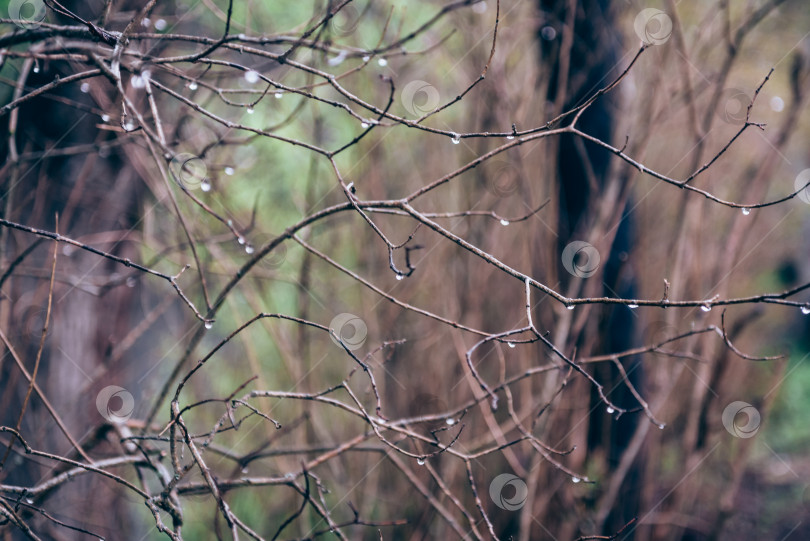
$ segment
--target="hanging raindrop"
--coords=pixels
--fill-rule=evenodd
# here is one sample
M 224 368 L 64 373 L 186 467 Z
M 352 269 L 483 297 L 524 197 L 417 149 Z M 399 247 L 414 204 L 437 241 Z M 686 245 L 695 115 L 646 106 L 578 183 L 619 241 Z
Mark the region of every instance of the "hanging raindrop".
M 638 304 L 629 304 L 627 305 L 629 309 L 634 309 L 638 308 Z
M 750 208 L 742 208 L 742 214 L 747 216 L 748 215 L 750 214 L 751 210 Z
M 211 329 L 213 326 L 213 321 L 212 321 L 208 320 L 210 321 L 205 321 L 204 325 L 206 329 Z
M 188 89 L 193 91 L 197 89 L 198 87 L 197 83 L 193 81 L 188 84 Z
M 701 306 L 701 310 L 705 312 L 710 312 L 712 308 L 711 307 L 710 305 L 706 304 Z
M 255 250 L 253 246 L 249 244 L 248 243 L 245 247 L 245 250 L 247 254 L 253 254 Z
M 281 99 L 283 97 L 283 93 L 281 92 L 276 92 L 274 95 L 276 99 Z
M 387 59 L 383 58 L 379 58 L 378 61 L 378 65 L 382 67 L 386 66 L 388 63 Z
M 400 281 L 404 279 L 404 276 L 401 274 L 397 274 L 396 277 L 397 280 Z
M 246 111 L 247 111 L 248 114 L 254 114 L 254 110 L 253 108 L 249 106 Z
M 572 482 L 576 484 L 581 482 L 581 479 L 577 477 L 572 477 Z
M 208 192 L 210 191 L 212 186 L 211 186 L 210 182 L 206 179 L 201 182 L 200 187 L 203 192 Z
M 232 176 L 234 173 L 235 172 L 233 167 L 225 167 L 224 169 L 224 173 L 229 176 Z
M 517 346 L 512 342 L 508 342 L 508 347 L 513 349 Z
M 459 144 L 460 142 L 460 137 L 459 135 L 454 133 L 453 135 L 452 133 L 452 140 L 453 144 Z
M 609 406 L 607 408 L 607 412 L 608 414 L 612 414 L 616 411 L 615 410 L 613 407 Z
M 810 305 L 806 305 L 806 306 L 801 307 L 801 310 L 802 314 L 806 315 L 810 315 Z
M 500 220 L 501 225 L 506 226 L 507 226 L 511 223 L 507 220 L 503 219 Z
M 456 420 L 452 418 L 449 418 L 445 420 L 447 425 L 451 426 L 455 425 L 456 421 Z
M 425 459 L 421 457 L 417 459 L 417 464 L 420 465 L 424 465 L 426 461 L 425 460 Z

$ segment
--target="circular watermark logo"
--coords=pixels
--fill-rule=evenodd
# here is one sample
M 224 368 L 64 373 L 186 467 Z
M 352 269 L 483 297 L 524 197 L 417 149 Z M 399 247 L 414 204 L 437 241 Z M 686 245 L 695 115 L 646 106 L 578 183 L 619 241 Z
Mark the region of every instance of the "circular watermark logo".
M 130 418 L 134 410 L 134 397 L 125 389 L 116 385 L 111 385 L 102 389 L 97 396 L 96 401 L 96 405 L 99 412 L 103 418 L 112 423 L 124 423 Z
M 329 23 L 329 27 L 333 33 L 337 36 L 345 37 L 355 33 L 359 25 L 362 14 L 353 4 L 347 4 L 330 19 Z
M 194 190 L 201 188 L 206 191 L 206 186 L 210 188 L 210 182 L 207 176 L 207 167 L 204 161 L 199 157 L 189 153 L 179 153 L 172 158 L 169 165 L 169 169 L 173 177 L 176 181 L 187 189 Z
M 8 10 L 9 18 L 14 19 L 14 24 L 22 28 L 27 29 L 38 27 L 45 18 L 46 14 L 46 8 L 43 0 L 11 0 L 8 5 Z
M 720 95 L 717 107 L 717 114 L 720 119 L 729 124 L 736 125 L 740 125 L 745 123 L 747 119 L 747 111 L 752 99 L 748 94 L 741 90 L 733 88 L 727 88 L 722 91 Z
M 346 346 L 346 348 L 353 351 L 363 346 L 367 336 L 367 327 L 364 321 L 356 315 L 349 313 L 341 313 L 334 317 L 330 323 L 329 327 L 334 333 L 334 335 L 330 334 L 332 341 L 337 345 L 341 347 Z M 342 341 L 343 345 L 335 338 L 335 334 Z
M 601 259 L 598 251 L 595 247 L 588 243 L 583 241 L 573 241 L 567 245 L 564 249 L 561 257 L 563 265 L 567 272 L 576 277 L 583 278 L 587 278 L 595 274 L 600 264 Z
M 492 169 L 486 173 L 486 188 L 494 195 L 500 198 L 508 197 L 515 193 L 519 188 L 522 174 L 520 169 L 516 166 L 508 162 L 493 162 L 490 166 Z
M 489 489 L 490 496 L 494 504 L 501 509 L 509 511 L 515 511 L 521 509 L 524 505 L 528 496 L 528 489 L 526 483 L 518 477 L 512 474 L 505 473 L 499 475 L 492 480 Z
M 663 349 L 670 349 L 675 347 L 675 341 L 670 341 L 680 333 L 675 326 L 669 324 L 663 320 L 657 320 L 649 323 L 644 329 L 642 336 L 645 346 L 650 347 L 659 347 Z M 653 350 L 653 354 L 660 355 L 660 351 Z
M 755 407 L 748 403 L 741 401 L 734 401 L 726 406 L 722 414 L 722 423 L 726 430 L 732 435 L 739 438 L 748 438 L 752 437 L 758 432 L 761 421 L 761 417 L 759 412 Z
M 421 80 L 415 80 L 407 84 L 401 92 L 400 99 L 403 105 L 408 112 L 415 116 L 421 116 L 434 110 L 438 107 L 440 100 L 440 96 L 439 92 L 433 85 Z
M 666 43 L 672 35 L 673 25 L 671 18 L 663 11 L 653 8 L 647 8 L 638 13 L 634 21 L 634 29 L 636 34 L 643 43 L 647 45 L 660 45 Z
M 810 168 L 802 170 L 796 177 L 794 183 L 794 191 L 797 192 L 797 197 L 803 202 L 810 205 L 810 186 L 807 185 L 810 183 Z

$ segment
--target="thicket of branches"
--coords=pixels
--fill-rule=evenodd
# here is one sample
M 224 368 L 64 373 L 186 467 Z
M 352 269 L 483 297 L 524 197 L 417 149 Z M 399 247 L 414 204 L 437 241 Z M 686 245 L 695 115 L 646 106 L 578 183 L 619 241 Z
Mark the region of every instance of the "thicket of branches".
M 759 427 L 791 371 L 785 354 L 810 313 L 806 239 L 810 170 L 801 169 L 808 73 L 803 2 L 664 2 L 662 9 L 586 1 L 412 3 L 343 1 L 266 5 L 248 2 L 70 2 L 10 1 L 0 37 L 3 143 L 0 275 L 0 530 L 6 538 L 499 539 L 718 539 L 744 529 L 737 504 Z

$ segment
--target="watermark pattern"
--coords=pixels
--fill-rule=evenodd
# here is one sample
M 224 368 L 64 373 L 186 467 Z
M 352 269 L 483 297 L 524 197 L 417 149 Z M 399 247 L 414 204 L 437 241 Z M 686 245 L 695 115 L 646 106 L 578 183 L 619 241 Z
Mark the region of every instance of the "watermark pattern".
M 644 329 L 642 334 L 644 343 L 653 346 L 659 346 L 663 349 L 675 349 L 675 342 L 666 342 L 677 336 L 679 332 L 677 328 L 663 320 L 656 320 L 648 324 Z M 662 355 L 658 350 L 652 350 L 655 355 Z
M 134 410 L 135 403 L 132 394 L 122 387 L 111 385 L 102 389 L 97 396 L 96 401 L 96 405 L 99 412 L 103 418 L 112 423 L 118 424 L 126 422 L 131 416 Z
M 803 202 L 810 205 L 810 186 L 807 185 L 810 183 L 810 168 L 802 170 L 796 177 L 794 183 L 794 191 L 798 192 L 797 197 Z
M 509 511 L 515 511 L 520 509 L 524 506 L 528 496 L 528 487 L 524 481 L 514 474 L 505 473 L 499 475 L 492 480 L 489 489 L 489 493 L 492 500 L 495 505 L 500 508 Z M 508 497 L 504 494 L 506 487 L 512 487 L 514 494 Z
M 718 103 L 716 112 L 720 119 L 729 124 L 736 125 L 741 125 L 745 123 L 747 119 L 747 110 L 753 99 L 748 94 L 741 90 L 734 88 L 727 88 L 721 92 Z
M 42 0 L 11 0 L 8 5 L 8 10 L 9 18 L 14 19 L 14 24 L 24 29 L 37 28 L 46 16 L 46 6 Z
M 415 80 L 407 84 L 403 89 L 400 96 L 401 101 L 406 110 L 414 116 L 421 116 L 434 110 L 438 107 L 440 100 L 440 92 L 431 84 L 421 80 Z
M 507 162 L 492 163 L 498 168 L 491 173 L 486 173 L 486 186 L 489 191 L 496 196 L 501 198 L 510 196 L 516 192 L 520 184 L 521 172 L 519 168 L 512 164 Z
M 726 406 L 722 414 L 722 423 L 726 430 L 732 435 L 739 438 L 748 438 L 752 437 L 758 432 L 761 421 L 761 417 L 759 412 L 755 407 L 748 403 L 741 401 L 734 401 Z M 746 417 L 745 424 L 738 423 L 738 416 L 743 415 Z
M 39 305 L 28 302 L 29 299 L 21 299 L 14 304 L 12 311 L 14 318 L 18 324 L 19 334 L 25 338 L 34 340 L 40 338 L 46 321 L 47 311 Z
M 666 43 L 672 35 L 673 25 L 671 18 L 663 11 L 653 8 L 647 8 L 638 13 L 634 21 L 634 29 L 636 34 L 643 43 L 647 45 L 660 45 Z
M 588 243 L 583 241 L 573 241 L 566 246 L 561 257 L 564 268 L 573 276 L 581 278 L 587 278 L 595 274 L 600 264 L 601 259 L 598 251 L 595 247 Z
M 208 171 L 205 162 L 199 157 L 189 153 L 179 153 L 172 158 L 169 167 L 171 173 L 176 181 L 186 188 L 192 190 L 201 189 L 207 192 L 210 188 L 210 182 L 207 175 Z
M 347 4 L 336 13 L 334 15 L 329 22 L 329 27 L 335 36 L 345 37 L 355 33 L 360 22 L 362 14 L 353 4 Z
M 335 336 L 330 334 L 333 342 L 340 347 L 344 345 L 348 349 L 353 351 L 363 346 L 367 336 L 367 327 L 365 322 L 359 317 L 350 313 L 341 313 L 334 317 L 330 323 L 329 327 L 340 340 L 343 344 L 338 341 Z

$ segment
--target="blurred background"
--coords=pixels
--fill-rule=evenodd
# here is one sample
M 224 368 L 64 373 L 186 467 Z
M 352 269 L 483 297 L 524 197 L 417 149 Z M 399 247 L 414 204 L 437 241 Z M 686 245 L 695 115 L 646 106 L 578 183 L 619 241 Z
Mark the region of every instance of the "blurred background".
M 270 539 L 805 539 L 810 537 L 810 339 L 810 213 L 807 92 L 810 69 L 810 13 L 802 0 L 615 2 L 605 0 L 266 2 L 247 0 L 74 2 L 0 1 L 0 139 L 2 148 L 0 254 L 0 426 L 0 523 L 2 539 L 230 539 L 236 537 Z M 557 297 L 532 288 L 529 313 L 542 340 L 530 331 L 521 273 L 559 293 Z M 422 223 L 398 203 L 445 176 L 448 180 L 408 200 Z M 626 300 L 567 305 L 560 298 Z M 707 301 L 665 308 L 661 301 Z

